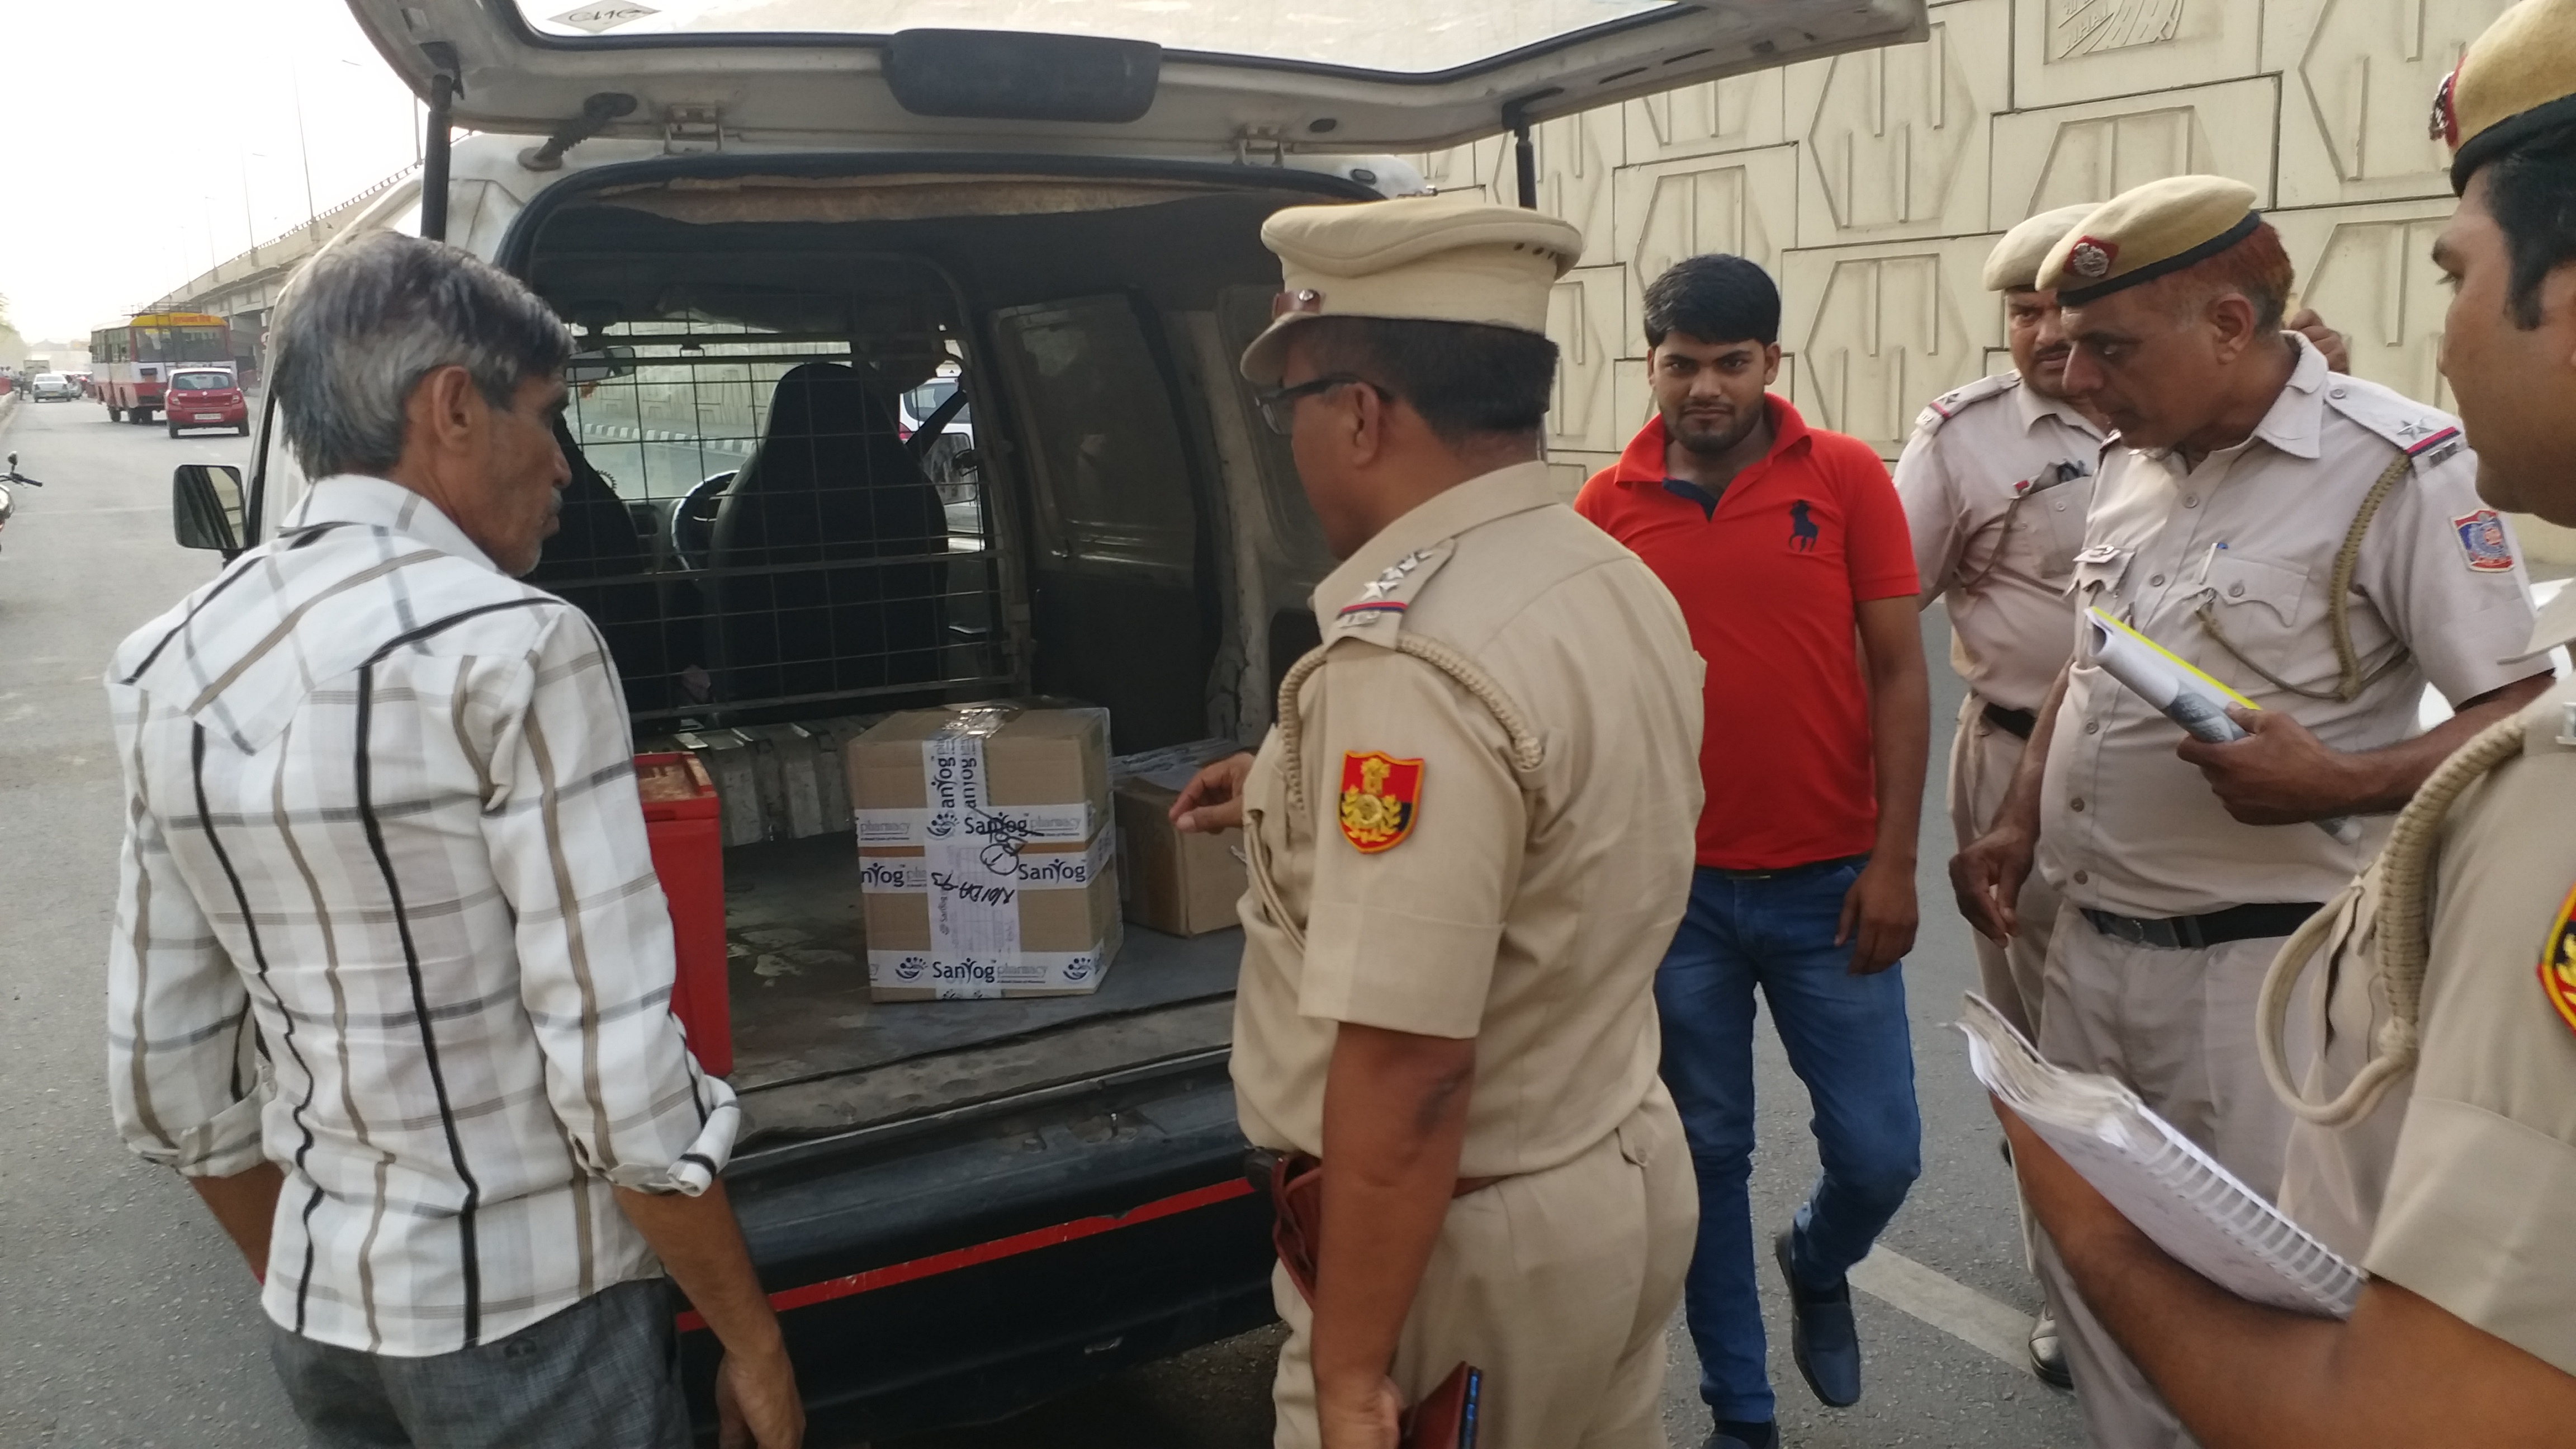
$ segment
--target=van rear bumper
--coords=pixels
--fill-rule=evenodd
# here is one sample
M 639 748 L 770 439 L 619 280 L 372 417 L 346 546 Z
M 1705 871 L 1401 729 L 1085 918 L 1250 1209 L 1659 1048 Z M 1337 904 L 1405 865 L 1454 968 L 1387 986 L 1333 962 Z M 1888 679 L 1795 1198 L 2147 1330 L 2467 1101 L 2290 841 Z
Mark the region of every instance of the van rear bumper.
M 773 1297 L 807 1405 L 844 1432 L 878 1438 L 994 1419 L 1122 1369 L 1257 1327 L 1271 1319 L 1269 1205 L 1245 1186 L 1230 1082 L 1221 1056 L 1070 1098 L 1057 1094 L 1025 1113 L 1001 1104 L 943 1129 L 890 1141 L 858 1134 L 844 1147 L 822 1144 L 739 1160 L 726 1179 L 763 1283 Z M 702 1439 L 712 1434 L 716 1342 L 692 1314 L 682 1316 L 684 1370 Z

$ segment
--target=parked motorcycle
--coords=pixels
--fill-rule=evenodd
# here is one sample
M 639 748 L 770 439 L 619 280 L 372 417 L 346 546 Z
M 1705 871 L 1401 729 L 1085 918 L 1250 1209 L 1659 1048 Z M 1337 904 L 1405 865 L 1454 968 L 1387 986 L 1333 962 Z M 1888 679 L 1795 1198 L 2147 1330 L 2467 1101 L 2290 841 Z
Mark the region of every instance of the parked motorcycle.
M 13 509 L 10 486 L 22 484 L 31 487 L 42 487 L 41 481 L 23 476 L 17 471 L 18 455 L 14 452 L 7 455 L 7 467 L 5 472 L 0 472 L 0 529 L 4 529 Z

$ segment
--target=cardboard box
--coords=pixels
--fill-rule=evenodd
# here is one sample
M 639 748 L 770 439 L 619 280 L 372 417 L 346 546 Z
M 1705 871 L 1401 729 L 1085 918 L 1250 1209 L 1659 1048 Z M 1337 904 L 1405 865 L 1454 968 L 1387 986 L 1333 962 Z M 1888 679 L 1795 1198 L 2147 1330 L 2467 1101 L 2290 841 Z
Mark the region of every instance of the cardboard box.
M 1119 873 L 1126 919 L 1151 929 L 1178 936 L 1194 936 L 1239 925 L 1238 902 L 1247 887 L 1247 868 L 1239 853 L 1243 848 L 1240 828 L 1213 835 L 1179 832 L 1168 815 L 1180 792 L 1145 778 L 1130 778 L 1113 788 L 1113 804 L 1119 839 Z
M 889 717 L 847 744 L 844 763 L 859 851 L 872 1000 L 899 1001 L 1075 994 L 1096 990 L 1121 942 L 1113 834 L 1108 828 L 1107 715 L 1103 710 L 980 705 L 906 712 Z
M 1062 846 L 1085 844 L 1108 817 L 1108 711 L 1096 708 L 1035 709 L 1008 705 L 971 705 L 891 714 L 847 745 L 845 769 L 860 846 L 919 845 L 943 828 L 1004 833 L 1029 842 Z M 959 765 L 939 786 L 941 798 L 933 802 L 933 773 L 925 766 L 931 749 L 949 750 Z
M 1087 994 L 1097 989 L 1122 939 L 1113 834 L 1103 829 L 1081 848 L 1056 850 L 1031 848 L 1018 855 L 1018 884 L 963 883 L 942 877 L 925 847 L 878 847 L 861 852 L 862 903 L 872 1000 L 884 1002 Z M 959 948 L 953 937 L 975 932 L 950 930 L 951 948 L 943 950 L 934 927 L 934 914 L 959 911 L 983 907 L 1009 915 L 1005 931 L 1014 949 L 987 951 Z

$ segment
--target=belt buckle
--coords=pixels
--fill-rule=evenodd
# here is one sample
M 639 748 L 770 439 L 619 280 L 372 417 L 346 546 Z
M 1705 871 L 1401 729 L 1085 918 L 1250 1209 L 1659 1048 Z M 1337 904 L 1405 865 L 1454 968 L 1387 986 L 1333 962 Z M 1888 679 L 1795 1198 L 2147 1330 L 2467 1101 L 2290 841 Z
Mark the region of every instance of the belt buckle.
M 2148 923 L 2142 919 L 2107 911 L 2094 911 L 2088 913 L 2096 927 L 2102 934 L 2129 944 L 2142 946 L 2153 944 L 2149 938 Z

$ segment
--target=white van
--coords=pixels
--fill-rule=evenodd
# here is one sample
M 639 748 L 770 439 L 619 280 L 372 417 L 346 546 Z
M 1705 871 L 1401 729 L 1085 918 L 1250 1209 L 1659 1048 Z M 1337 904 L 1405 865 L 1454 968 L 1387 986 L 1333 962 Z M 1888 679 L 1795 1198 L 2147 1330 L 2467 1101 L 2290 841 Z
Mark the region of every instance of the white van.
M 1522 200 L 1529 200 L 1528 125 L 1651 91 L 1926 34 L 1922 0 L 1305 0 L 1275 7 L 1230 0 L 350 0 L 386 61 L 434 108 L 431 183 L 389 192 L 357 228 L 428 229 L 526 279 L 581 335 L 567 439 L 576 479 L 537 580 L 593 613 L 619 661 L 638 740 L 700 750 L 726 769 L 736 1068 L 747 1133 L 727 1179 L 810 1397 L 876 1438 L 1004 1414 L 1032 1399 L 1268 1320 L 1268 1207 L 1244 1182 L 1226 1063 L 1238 940 L 1231 931 L 1185 940 L 1137 928 L 1094 996 L 871 1007 L 857 950 L 854 854 L 845 819 L 788 789 L 856 716 L 941 700 L 1056 694 L 1107 706 L 1118 752 L 1264 731 L 1281 674 L 1317 638 L 1306 595 L 1332 565 L 1281 440 L 1264 429 L 1234 359 L 1268 320 L 1279 273 L 1256 232 L 1275 208 L 1420 191 L 1406 154 L 1518 132 Z M 257 539 L 304 487 L 269 404 L 245 492 L 184 511 L 186 538 L 238 548 Z M 702 1415 L 713 1343 L 684 1335 Z M 206 538 L 237 515 L 245 538 Z M 481 133 L 445 146 L 445 122 Z

